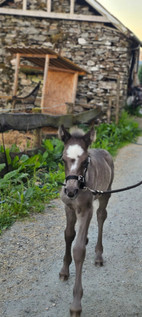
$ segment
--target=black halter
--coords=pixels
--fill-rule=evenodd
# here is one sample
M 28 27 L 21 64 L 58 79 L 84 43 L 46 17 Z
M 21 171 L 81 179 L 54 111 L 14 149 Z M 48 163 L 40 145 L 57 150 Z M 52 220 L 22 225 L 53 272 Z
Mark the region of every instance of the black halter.
M 69 180 L 74 179 L 72 180 L 77 180 L 79 184 L 79 188 L 82 189 L 86 186 L 86 179 L 85 181 L 86 174 L 88 167 L 89 162 L 90 164 L 90 158 L 88 155 L 88 161 L 87 159 L 86 165 L 84 170 L 83 175 L 68 175 L 66 178 L 66 182 Z

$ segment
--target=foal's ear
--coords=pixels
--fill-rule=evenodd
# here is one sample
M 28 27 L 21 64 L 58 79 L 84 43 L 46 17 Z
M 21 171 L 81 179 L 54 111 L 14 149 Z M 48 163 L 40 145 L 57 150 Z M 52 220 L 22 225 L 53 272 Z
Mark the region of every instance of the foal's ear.
M 59 127 L 58 134 L 59 138 L 66 144 L 67 142 L 71 137 L 70 133 L 65 129 L 64 125 L 62 125 Z
M 90 131 L 85 134 L 84 137 L 83 136 L 85 142 L 87 146 L 91 145 L 92 142 L 95 141 L 96 137 L 96 134 L 93 126 Z

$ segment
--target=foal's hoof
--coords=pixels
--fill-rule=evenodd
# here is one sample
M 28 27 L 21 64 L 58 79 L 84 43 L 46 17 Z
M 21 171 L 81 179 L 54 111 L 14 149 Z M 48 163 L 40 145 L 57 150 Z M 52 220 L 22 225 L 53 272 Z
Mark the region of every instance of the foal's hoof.
M 102 267 L 103 265 L 103 261 L 95 260 L 95 266 L 98 267 Z
M 76 306 L 75 304 L 75 307 L 73 303 L 70 308 L 70 316 L 73 317 L 80 317 L 81 315 L 82 309 L 80 304 Z
M 70 312 L 70 316 L 73 317 L 80 317 L 81 316 L 81 312 Z
M 69 277 L 70 276 L 66 274 L 62 274 L 60 271 L 59 276 L 60 280 L 65 281 L 67 281 Z
M 103 258 L 101 254 L 97 254 L 99 255 L 96 255 L 95 262 L 95 266 L 99 267 L 103 266 Z
M 63 267 L 60 272 L 59 275 L 60 280 L 64 281 L 68 280 L 69 276 L 69 270 L 64 268 L 65 267 Z
M 80 317 L 81 315 L 82 310 L 78 311 L 74 311 L 70 310 L 70 316 L 73 317 Z

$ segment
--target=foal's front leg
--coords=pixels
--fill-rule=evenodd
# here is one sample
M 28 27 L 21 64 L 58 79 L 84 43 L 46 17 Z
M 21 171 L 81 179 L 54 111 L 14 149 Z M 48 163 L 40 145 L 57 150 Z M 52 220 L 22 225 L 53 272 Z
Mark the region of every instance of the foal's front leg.
M 65 232 L 64 231 L 65 237 L 65 241 L 66 245 L 65 249 L 65 253 L 63 262 L 63 266 L 59 274 L 60 278 L 63 280 L 67 280 L 69 276 L 69 265 L 70 265 L 72 261 L 71 250 L 71 246 L 76 234 L 75 230 L 76 216 L 75 212 L 73 210 L 66 206 L 65 208 L 66 214 L 66 218 L 67 222 Z
M 90 209 L 86 209 L 86 211 L 82 212 L 77 215 L 77 217 L 79 224 L 78 234 L 77 236 L 75 245 L 73 249 L 73 253 L 75 264 L 76 269 L 76 273 L 75 282 L 73 290 L 73 302 L 71 305 L 70 310 L 71 316 L 75 317 L 79 317 L 81 313 L 82 309 L 81 304 L 81 299 L 83 295 L 82 280 L 82 268 L 85 257 L 86 251 L 86 244 L 88 229 L 90 222 L 90 221 L 92 217 L 93 210 L 92 208 Z
M 95 261 L 95 265 L 99 266 L 103 266 L 103 259 L 102 255 L 103 251 L 102 237 L 103 233 L 103 229 L 104 221 L 106 220 L 107 216 L 107 212 L 106 208 L 108 203 L 109 197 L 110 199 L 110 193 L 99 198 L 99 207 L 97 211 L 98 230 L 98 238 L 97 243 L 95 249 L 96 254 Z

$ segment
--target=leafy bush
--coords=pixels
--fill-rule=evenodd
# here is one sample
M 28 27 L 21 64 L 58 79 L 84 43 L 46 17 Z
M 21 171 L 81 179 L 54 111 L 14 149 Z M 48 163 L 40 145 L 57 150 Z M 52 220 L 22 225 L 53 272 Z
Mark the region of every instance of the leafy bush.
M 96 130 L 97 134 L 97 138 L 95 143 L 91 147 L 98 148 L 102 148 L 108 150 L 113 156 L 116 155 L 118 149 L 126 144 L 136 140 L 137 136 L 140 134 L 140 130 L 138 126 L 138 123 L 136 122 L 128 116 L 127 112 L 123 112 L 118 124 L 112 123 L 111 124 L 105 123 L 101 124 Z
M 27 216 L 31 213 L 36 212 L 43 212 L 45 205 L 45 203 L 49 203 L 50 200 L 59 196 L 58 192 L 59 188 L 58 181 L 64 182 L 64 172 L 63 167 L 60 163 L 57 171 L 51 171 L 41 170 L 36 171 L 32 178 L 31 178 L 29 173 L 25 173 L 21 172 L 21 167 L 16 170 L 10 172 L 5 175 L 0 181 L 0 232 L 5 229 L 9 227 L 16 219 Z
M 12 171 L 6 174 L 0 181 L 0 232 L 5 229 L 9 227 L 16 219 L 26 216 L 33 212 L 40 212 L 44 210 L 45 203 L 47 203 L 52 199 L 58 197 L 58 192 L 59 188 L 58 181 L 63 182 L 64 180 L 64 172 L 63 165 L 61 165 L 61 158 L 63 147 L 63 145 L 61 141 L 57 139 L 51 140 L 45 140 L 43 144 L 45 151 L 43 154 L 39 152 L 39 153 L 31 157 L 25 154 L 20 157 L 17 154 L 13 160 L 12 160 L 10 156 L 10 149 L 6 149 L 6 154 L 8 163 L 12 169 Z M 5 164 L 0 164 L 0 172 L 5 166 Z M 3 149 L 1 146 L 1 150 L 3 153 Z

